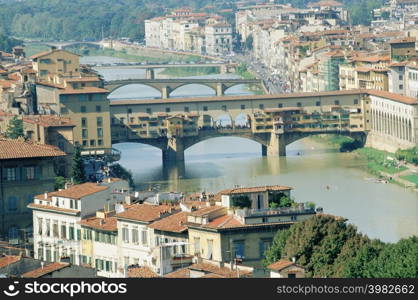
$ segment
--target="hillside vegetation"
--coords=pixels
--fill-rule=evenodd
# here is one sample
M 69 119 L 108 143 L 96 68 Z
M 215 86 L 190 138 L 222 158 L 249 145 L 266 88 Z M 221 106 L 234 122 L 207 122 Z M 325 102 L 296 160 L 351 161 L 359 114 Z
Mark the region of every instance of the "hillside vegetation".
M 187 6 L 197 10 L 212 13 L 228 8 L 235 8 L 235 1 L 221 0 L 98 0 L 32 0 L 18 1 L 0 0 L 1 7 L 0 14 L 0 34 L 4 34 L 22 38 L 49 40 L 99 40 L 102 36 L 117 38 L 126 37 L 140 40 L 144 38 L 144 20 L 169 13 L 172 9 Z M 352 14 L 352 24 L 370 24 L 372 9 L 381 5 L 385 0 L 342 0 Z M 291 3 L 297 7 L 304 7 L 311 0 L 283 0 L 282 3 Z M 230 22 L 234 23 L 234 12 L 222 15 Z
M 309 219 L 294 225 L 289 229 L 279 231 L 274 238 L 273 244 L 266 252 L 265 266 L 282 258 L 295 258 L 297 263 L 305 267 L 309 277 L 333 277 L 356 278 L 360 277 L 371 278 L 418 278 L 418 237 L 414 236 L 407 239 L 402 239 L 396 243 L 385 243 L 379 240 L 372 240 L 357 231 L 356 227 L 345 222 L 347 220 L 326 215 L 318 215 Z

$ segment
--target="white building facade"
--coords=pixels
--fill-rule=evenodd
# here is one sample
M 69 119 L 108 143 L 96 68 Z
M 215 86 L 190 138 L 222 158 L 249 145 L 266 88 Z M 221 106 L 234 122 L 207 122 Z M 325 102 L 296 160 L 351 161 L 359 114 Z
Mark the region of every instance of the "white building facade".
M 109 179 L 109 182 L 97 184 L 98 183 L 87 183 L 74 186 L 55 192 L 47 193 L 35 197 L 33 202 L 27 206 L 33 210 L 34 242 L 34 258 L 50 261 L 59 261 L 64 257 L 69 257 L 71 262 L 75 264 L 81 264 L 81 227 L 79 223 L 81 220 L 96 213 L 96 211 L 113 204 L 118 200 L 111 195 L 116 192 L 128 191 L 129 187 L 127 182 L 121 180 Z

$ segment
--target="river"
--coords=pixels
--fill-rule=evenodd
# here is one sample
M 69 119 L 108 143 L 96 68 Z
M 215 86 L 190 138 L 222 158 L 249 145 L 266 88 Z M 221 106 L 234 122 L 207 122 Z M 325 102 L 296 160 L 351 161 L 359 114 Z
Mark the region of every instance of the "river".
M 365 170 L 366 162 L 350 153 L 341 153 L 327 145 L 308 139 L 300 140 L 288 146 L 287 157 L 268 158 L 261 156 L 261 146 L 253 141 L 240 138 L 216 138 L 199 143 L 186 150 L 184 164 L 168 169 L 162 166 L 161 151 L 148 145 L 136 144 L 119 144 L 113 146 L 122 151 L 121 165 L 132 171 L 136 183 L 139 189 L 143 188 L 156 187 L 162 190 L 191 192 L 198 191 L 216 192 L 225 188 L 230 188 L 236 185 L 251 186 L 277 184 L 294 187 L 292 194 L 296 201 L 301 202 L 311 201 L 324 208 L 324 212 L 345 217 L 371 238 L 378 238 L 387 242 L 394 242 L 404 237 L 418 234 L 418 195 L 397 185 L 376 183 Z M 110 95 L 110 99 L 135 99 L 159 97 L 159 93 L 151 88 L 133 85 L 119 89 Z M 115 68 L 100 71 L 106 79 L 132 78 L 144 78 L 144 70 L 121 69 Z M 187 85 L 174 92 L 173 97 L 188 96 L 200 96 L 215 95 L 211 89 L 197 85 Z M 251 94 L 244 86 L 237 86 L 226 91 L 230 94 Z M 93 57 L 82 58 L 84 63 L 94 60 L 108 63 L 115 58 Z M 210 75 L 210 77 L 233 76 L 228 75 Z M 297 155 L 299 151 L 303 155 Z

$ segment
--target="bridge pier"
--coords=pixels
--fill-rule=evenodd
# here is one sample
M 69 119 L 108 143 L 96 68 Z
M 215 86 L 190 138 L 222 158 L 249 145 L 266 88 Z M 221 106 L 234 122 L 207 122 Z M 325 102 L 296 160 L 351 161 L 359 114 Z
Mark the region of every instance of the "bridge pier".
M 269 144 L 261 151 L 265 152 L 264 151 L 266 152 L 266 156 L 286 156 L 286 143 L 284 134 L 279 134 L 271 133 Z
M 167 164 L 168 163 L 184 161 L 184 144 L 181 138 L 178 138 L 172 137 L 167 139 L 167 143 L 166 147 L 162 150 L 163 158 L 163 164 Z
M 163 86 L 161 90 L 162 98 L 164 99 L 168 99 L 169 97 L 169 95 L 171 91 L 170 87 L 166 86 L 164 86 L 164 88 Z
M 267 156 L 267 152 L 269 152 L 267 150 L 267 146 L 265 145 L 261 145 L 262 151 L 262 155 L 263 157 Z
M 146 79 L 153 80 L 155 79 L 155 73 L 154 69 L 150 68 L 147 68 L 146 71 Z
M 216 96 L 224 96 L 225 88 L 224 84 L 220 83 L 217 83 L 216 88 Z

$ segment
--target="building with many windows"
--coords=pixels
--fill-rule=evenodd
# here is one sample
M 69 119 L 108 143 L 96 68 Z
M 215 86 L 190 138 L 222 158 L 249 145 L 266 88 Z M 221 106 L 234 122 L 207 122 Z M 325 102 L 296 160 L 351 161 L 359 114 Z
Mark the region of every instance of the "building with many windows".
M 31 212 L 26 206 L 33 201 L 34 195 L 50 190 L 53 190 L 55 181 L 54 160 L 67 156 L 66 154 L 55 147 L 48 145 L 33 144 L 22 140 L 11 140 L 2 138 L 0 141 L 0 210 L 0 233 L 1 239 L 8 240 L 13 244 L 19 243 L 19 239 L 25 239 L 31 235 L 32 231 L 32 223 Z
M 207 198 L 203 201 L 192 201 L 184 198 L 180 201 L 169 201 L 165 204 L 135 203 L 126 200 L 125 195 L 119 192 L 124 189 L 124 181 L 111 180 L 98 184 L 90 183 L 74 186 L 64 190 L 34 197 L 36 201 L 28 206 L 34 210 L 34 231 L 35 257 L 49 261 L 61 261 L 62 257 L 69 257 L 69 261 L 76 264 L 88 265 L 97 269 L 99 276 L 110 277 L 128 277 L 131 270 L 146 267 L 160 276 L 186 268 L 196 262 L 211 263 L 221 268 L 227 263 L 240 261 L 246 267 L 260 266 L 264 255 L 278 230 L 285 229 L 296 222 L 304 220 L 315 214 L 315 210 L 299 204 L 294 207 L 280 207 L 273 205 L 281 202 L 283 198 L 290 199 L 290 187 L 272 186 L 229 189 Z
M 42 259 L 46 261 L 59 261 L 64 257 L 69 257 L 71 263 L 80 264 L 82 252 L 81 243 L 82 237 L 80 221 L 95 214 L 99 210 L 103 209 L 107 210 L 121 200 L 121 196 L 129 190 L 128 183 L 122 180 L 110 178 L 101 183 L 86 183 L 69 187 L 65 189 L 54 192 L 44 193 L 34 197 L 34 202 L 27 205 L 33 212 L 34 244 L 34 253 L 35 258 Z
M 215 23 L 213 24 L 207 24 L 205 27 L 205 32 L 206 50 L 207 54 L 212 55 L 225 55 L 230 53 L 232 49 L 232 28 L 230 24 L 226 23 Z

